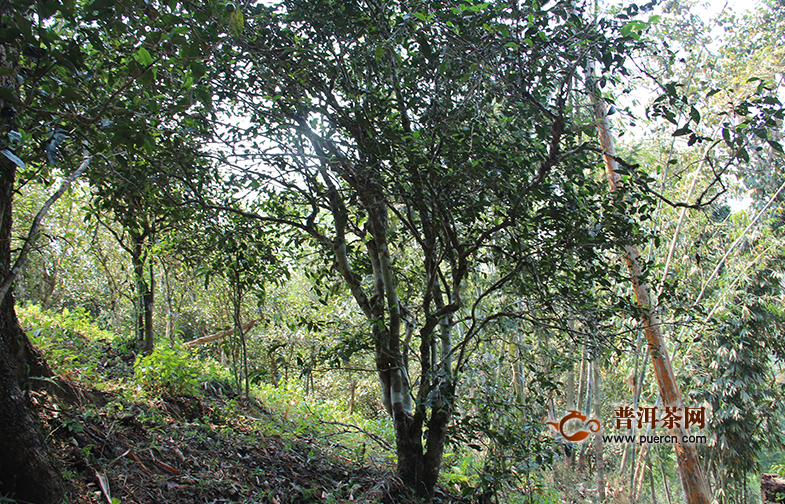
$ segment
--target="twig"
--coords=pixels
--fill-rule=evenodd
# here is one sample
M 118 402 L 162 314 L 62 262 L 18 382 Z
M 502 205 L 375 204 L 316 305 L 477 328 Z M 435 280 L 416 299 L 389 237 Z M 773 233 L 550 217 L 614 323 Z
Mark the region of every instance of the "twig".
M 390 445 L 383 439 L 378 435 L 374 433 L 368 431 L 356 425 L 347 423 L 334 421 L 330 421 L 319 419 L 319 424 L 335 425 L 354 429 L 357 431 L 365 434 L 373 440 L 383 448 L 387 450 L 392 450 L 392 446 Z

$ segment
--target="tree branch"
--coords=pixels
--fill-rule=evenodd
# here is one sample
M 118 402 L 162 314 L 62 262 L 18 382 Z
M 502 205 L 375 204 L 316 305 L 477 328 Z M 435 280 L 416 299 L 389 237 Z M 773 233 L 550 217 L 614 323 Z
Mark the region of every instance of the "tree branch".
M 655 190 L 650 188 L 647 182 L 645 182 L 637 172 L 640 165 L 628 162 L 616 155 L 609 154 L 599 147 L 584 146 L 584 149 L 604 155 L 609 157 L 621 166 L 628 170 L 642 189 L 645 192 L 659 199 L 668 205 L 675 208 L 679 207 L 697 210 L 702 209 L 710 205 L 728 190 L 723 185 L 723 190 L 714 195 L 711 199 L 706 202 L 702 202 L 703 196 L 705 196 L 708 188 L 699 196 L 695 203 L 679 202 L 673 201 Z M 715 178 L 709 186 L 710 187 L 717 181 L 722 185 L 720 174 L 715 174 Z
M 42 220 L 52 206 L 70 186 L 88 167 L 92 156 L 85 156 L 83 162 L 71 175 L 64 179 L 58 189 L 43 205 L 36 215 L 34 219 L 24 243 L 14 264 L 0 287 L 0 299 L 4 299 L 14 281 L 25 264 L 29 253 L 33 246 L 35 238 L 39 231 Z

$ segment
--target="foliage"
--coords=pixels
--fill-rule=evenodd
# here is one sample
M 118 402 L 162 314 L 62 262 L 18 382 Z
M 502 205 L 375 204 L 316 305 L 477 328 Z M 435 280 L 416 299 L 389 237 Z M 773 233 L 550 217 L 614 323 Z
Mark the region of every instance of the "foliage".
M 370 418 L 356 412 L 349 413 L 346 402 L 339 398 L 333 399 L 316 399 L 305 394 L 303 384 L 295 382 L 282 382 L 277 386 L 261 383 L 254 387 L 254 396 L 264 404 L 283 414 L 284 418 L 292 422 L 292 433 L 299 435 L 322 435 L 326 432 L 339 433 L 344 442 L 350 441 L 352 449 L 359 449 L 378 457 L 389 457 L 389 453 L 380 449 L 380 444 L 391 445 L 394 441 L 394 434 L 389 423 L 383 418 Z M 362 432 L 372 434 L 368 436 Z
M 97 340 L 112 341 L 116 339 L 115 334 L 98 328 L 85 308 L 79 307 L 72 311 L 66 308 L 59 313 L 44 310 L 38 305 L 19 306 L 17 310 L 21 322 L 39 332 L 45 329 L 51 330 L 56 328 L 78 335 L 87 340 Z
M 752 276 L 747 291 L 736 296 L 736 304 L 723 313 L 721 321 L 711 334 L 712 338 L 704 344 L 704 350 L 713 356 L 707 367 L 696 374 L 699 383 L 694 397 L 711 405 L 712 413 L 709 419 L 709 427 L 714 437 L 710 445 L 715 460 L 713 468 L 726 499 L 739 499 L 732 494 L 741 492 L 731 484 L 743 480 L 747 474 L 760 474 L 759 460 L 763 452 L 785 449 L 785 437 L 783 433 L 783 420 L 785 416 L 782 389 L 776 382 L 772 366 L 772 358 L 782 359 L 784 355 L 781 336 L 785 328 L 785 319 L 780 302 L 782 289 L 780 277 L 767 268 Z
M 165 394 L 173 395 L 182 394 L 192 394 L 198 389 L 201 372 L 201 365 L 196 362 L 188 349 L 180 345 L 171 346 L 167 345 L 158 346 L 150 355 L 139 355 L 134 364 L 134 377 L 137 383 L 141 385 L 145 391 L 154 396 Z
M 131 374 L 131 368 L 128 361 L 134 358 L 125 347 L 125 340 L 110 332 L 98 328 L 84 308 L 78 308 L 72 312 L 66 308 L 60 312 L 43 310 L 37 305 L 17 306 L 17 312 L 22 326 L 29 334 L 33 342 L 46 353 L 48 362 L 56 373 L 75 379 L 90 381 L 97 385 L 102 383 L 111 387 L 109 379 L 121 379 Z

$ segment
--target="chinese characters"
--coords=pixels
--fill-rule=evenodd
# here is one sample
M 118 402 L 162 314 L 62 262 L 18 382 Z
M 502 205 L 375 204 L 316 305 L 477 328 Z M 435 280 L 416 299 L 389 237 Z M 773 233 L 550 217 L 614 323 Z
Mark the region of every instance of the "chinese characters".
M 701 429 L 705 429 L 705 407 L 695 408 L 684 407 L 680 408 L 667 406 L 663 408 L 653 407 L 640 407 L 636 410 L 628 406 L 623 406 L 614 411 L 614 417 L 617 429 L 631 429 L 634 421 L 639 429 L 649 425 L 653 430 L 658 426 L 670 429 L 683 427 L 687 429 L 694 425 Z

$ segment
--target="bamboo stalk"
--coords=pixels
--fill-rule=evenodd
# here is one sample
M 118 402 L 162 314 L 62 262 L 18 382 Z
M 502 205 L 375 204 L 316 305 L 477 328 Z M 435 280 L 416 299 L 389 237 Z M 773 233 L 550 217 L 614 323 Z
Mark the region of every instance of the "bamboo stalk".
M 637 301 L 642 313 L 642 322 L 660 392 L 664 405 L 684 409 L 680 391 L 676 382 L 668 352 L 661 330 L 661 323 L 656 309 L 656 305 L 651 298 L 649 285 L 644 280 L 643 269 L 638 248 L 634 245 L 625 245 L 623 252 L 630 274 Z M 678 438 L 675 448 L 686 504 L 710 504 L 711 499 L 701 467 L 696 445 L 682 442 L 682 438 L 688 433 L 686 429 L 674 426 L 670 433 Z M 616 192 L 620 180 L 605 102 L 601 97 L 592 76 L 590 76 L 588 89 L 594 105 L 594 111 L 598 126 L 600 142 L 603 152 L 610 192 Z

